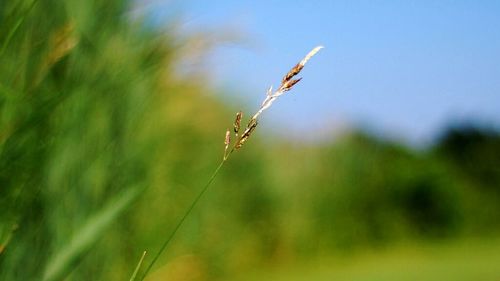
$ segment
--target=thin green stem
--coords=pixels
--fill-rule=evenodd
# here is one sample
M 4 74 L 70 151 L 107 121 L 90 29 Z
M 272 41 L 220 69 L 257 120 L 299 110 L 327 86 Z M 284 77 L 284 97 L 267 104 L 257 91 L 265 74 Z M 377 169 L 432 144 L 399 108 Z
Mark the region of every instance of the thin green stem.
M 144 279 L 151 269 L 168 245 L 183 224 L 186 219 L 192 211 L 199 201 L 203 195 L 208 189 L 223 165 L 227 161 L 227 157 L 221 161 L 221 162 L 217 168 L 214 171 L 210 178 L 205 185 L 198 194 L 175 227 L 174 229 L 162 245 L 160 249 L 154 257 L 152 261 L 147 268 L 142 276 L 140 280 L 144 280 Z
M 144 251 L 134 271 L 129 281 L 134 281 L 140 268 L 142 264 L 144 259 L 147 252 L 145 251 Z

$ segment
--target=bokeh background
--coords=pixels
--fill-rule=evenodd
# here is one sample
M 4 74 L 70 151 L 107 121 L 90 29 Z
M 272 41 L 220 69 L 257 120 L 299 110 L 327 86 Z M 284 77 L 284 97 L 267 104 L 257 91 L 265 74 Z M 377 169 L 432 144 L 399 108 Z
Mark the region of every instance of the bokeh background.
M 495 1 L 153 1 L 103 1 L 3 0 L 0 9 L 0 280 L 129 280 L 144 250 L 148 251 L 141 274 L 222 159 L 224 131 L 233 124 L 234 113 L 242 109 L 248 117 L 257 109 L 269 86 L 278 84 L 281 77 L 315 45 L 326 46 L 302 71 L 303 80 L 264 113 L 256 133 L 223 167 L 211 187 L 180 229 L 145 280 L 500 280 L 500 31 L 500 4 Z

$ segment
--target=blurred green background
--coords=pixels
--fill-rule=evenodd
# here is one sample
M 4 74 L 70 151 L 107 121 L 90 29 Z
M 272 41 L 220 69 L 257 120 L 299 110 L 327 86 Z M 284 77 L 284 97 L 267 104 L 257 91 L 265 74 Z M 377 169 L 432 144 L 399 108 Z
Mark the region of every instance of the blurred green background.
M 235 101 L 215 95 L 203 72 L 181 72 L 183 63 L 210 51 L 208 45 L 194 50 L 191 43 L 204 34 L 180 36 L 174 24 L 158 28 L 139 15 L 131 13 L 131 4 L 122 0 L 99 1 L 24 1 L 4 0 L 0 7 L 0 280 L 128 280 L 144 250 L 148 251 L 146 265 L 222 159 L 224 131 L 231 125 L 235 111 L 242 109 L 249 114 L 254 105 L 234 106 Z M 500 280 L 500 133 L 480 124 L 454 124 L 443 131 L 432 146 L 420 150 L 361 130 L 353 129 L 329 141 L 303 142 L 288 138 L 271 137 L 259 130 L 240 152 L 234 154 L 153 269 L 148 280 Z

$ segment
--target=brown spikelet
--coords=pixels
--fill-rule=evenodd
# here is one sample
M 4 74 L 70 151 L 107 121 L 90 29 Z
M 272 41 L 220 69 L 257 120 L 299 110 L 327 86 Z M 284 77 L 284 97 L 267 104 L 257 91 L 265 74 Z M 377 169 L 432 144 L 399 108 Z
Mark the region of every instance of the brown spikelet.
M 302 78 L 297 78 L 299 79 L 292 79 L 288 81 L 285 82 L 282 87 L 283 89 L 283 91 L 289 91 L 293 86 L 299 82 Z
M 251 135 L 255 129 L 257 127 L 258 123 L 256 119 L 251 119 L 251 120 L 247 127 L 240 138 L 238 140 L 235 146 L 236 149 L 238 149 L 242 147 L 242 146 L 247 140 Z
M 257 123 L 257 119 L 253 118 L 252 117 L 247 125 L 247 130 L 250 128 L 254 127 L 258 124 L 255 123 Z
M 229 147 L 229 145 L 231 141 L 230 135 L 230 131 L 228 128 L 225 135 L 224 143 L 225 147 L 224 151 L 224 155 L 223 159 L 226 160 L 227 156 L 227 152 Z
M 292 78 L 298 74 L 299 74 L 302 69 L 303 69 L 304 65 L 297 63 L 284 77 L 282 80 L 282 84 L 284 84 Z
M 237 137 L 240 129 L 241 124 L 241 120 L 243 115 L 242 111 L 239 111 L 236 115 L 236 117 L 234 123 L 234 132 Z
M 224 143 L 227 148 L 230 143 L 230 131 L 229 129 L 226 131 Z

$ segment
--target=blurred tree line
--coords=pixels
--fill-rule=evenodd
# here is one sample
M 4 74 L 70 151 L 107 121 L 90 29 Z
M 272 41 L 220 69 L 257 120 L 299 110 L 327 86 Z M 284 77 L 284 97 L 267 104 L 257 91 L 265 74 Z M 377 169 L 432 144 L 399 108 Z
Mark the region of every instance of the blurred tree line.
M 222 158 L 223 132 L 232 121 L 234 111 L 214 96 L 198 74 L 178 74 L 178 67 L 189 55 L 190 37 L 174 36 L 174 30 L 153 28 L 145 18 L 132 14 L 133 3 L 121 0 L 101 1 L 57 1 L 51 0 L 17 1 L 0 1 L 0 255 L 0 280 L 59 280 L 68 276 L 70 280 L 123 280 L 129 278 L 143 250 L 155 251 Z M 427 240 L 498 234 L 500 223 L 500 133 L 475 126 L 455 126 L 444 132 L 435 145 L 423 152 L 359 132 L 350 133 L 327 144 L 299 144 L 284 140 L 264 144 L 257 134 L 223 169 L 212 188 L 179 233 L 159 264 L 181 264 L 200 279 L 207 279 L 265 264 L 278 263 L 323 254 L 330 254 L 386 245 L 403 240 Z M 164 274 L 176 275 L 176 270 Z

